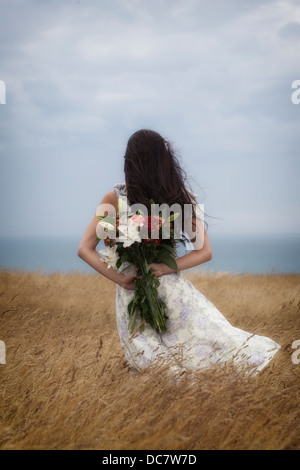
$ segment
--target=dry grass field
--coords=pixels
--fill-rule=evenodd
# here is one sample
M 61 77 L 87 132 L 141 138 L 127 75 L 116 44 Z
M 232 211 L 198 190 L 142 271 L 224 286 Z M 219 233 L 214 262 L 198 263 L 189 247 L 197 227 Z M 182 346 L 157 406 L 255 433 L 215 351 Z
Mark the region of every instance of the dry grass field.
M 283 346 L 271 363 L 257 376 L 238 376 L 228 369 L 215 368 L 197 373 L 193 377 L 188 373 L 177 383 L 166 375 L 163 367 L 147 369 L 137 374 L 132 373 L 124 360 L 116 327 L 115 312 L 115 285 L 99 275 L 77 274 L 56 274 L 46 275 L 36 272 L 0 271 L 0 339 L 7 343 L 6 365 L 0 365 L 0 449 L 83 449 L 128 450 L 265 449 L 300 450 L 300 366 L 292 362 L 292 342 L 300 339 L 300 308 L 299 275 L 268 275 L 188 274 L 189 280 L 215 304 L 231 323 L 250 332 L 268 336 Z

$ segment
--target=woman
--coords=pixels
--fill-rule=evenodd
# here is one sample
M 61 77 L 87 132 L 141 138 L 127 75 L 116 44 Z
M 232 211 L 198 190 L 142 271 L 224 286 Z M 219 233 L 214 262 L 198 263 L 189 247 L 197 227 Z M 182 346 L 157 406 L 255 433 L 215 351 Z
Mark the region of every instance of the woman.
M 178 272 L 163 263 L 150 263 L 151 271 L 161 280 L 157 292 L 167 305 L 168 311 L 167 331 L 159 335 L 150 325 L 146 324 L 143 331 L 131 336 L 128 329 L 128 314 L 127 307 L 134 295 L 136 272 L 134 266 L 125 262 L 118 271 L 109 268 L 103 263 L 97 251 L 96 228 L 99 220 L 96 214 L 88 227 L 79 246 L 78 255 L 98 272 L 117 284 L 116 310 L 118 331 L 126 359 L 135 369 L 139 370 L 158 360 L 164 360 L 177 370 L 191 369 L 195 370 L 209 367 L 216 363 L 223 364 L 232 359 L 237 367 L 245 366 L 259 372 L 265 367 L 281 347 L 268 337 L 254 335 L 232 326 L 209 300 L 202 294 L 187 280 L 182 271 L 206 262 L 212 258 L 211 246 L 196 203 L 196 196 L 186 188 L 184 174 L 177 160 L 171 145 L 156 132 L 143 129 L 132 135 L 127 144 L 124 167 L 125 183 L 116 184 L 113 190 L 106 194 L 99 206 L 104 215 L 110 214 L 110 208 L 118 212 L 118 198 L 127 198 L 130 205 L 143 203 L 148 209 L 152 198 L 157 204 L 179 204 L 182 209 L 190 203 L 192 210 L 193 236 L 188 231 L 194 246 L 192 251 L 176 259 Z

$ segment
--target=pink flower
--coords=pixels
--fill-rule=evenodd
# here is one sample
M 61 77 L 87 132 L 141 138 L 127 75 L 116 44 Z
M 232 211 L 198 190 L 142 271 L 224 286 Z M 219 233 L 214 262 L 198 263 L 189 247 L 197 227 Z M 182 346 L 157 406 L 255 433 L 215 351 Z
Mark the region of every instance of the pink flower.
M 137 214 L 132 217 L 131 216 L 131 221 L 135 224 L 143 224 L 144 222 L 144 217 L 140 215 Z

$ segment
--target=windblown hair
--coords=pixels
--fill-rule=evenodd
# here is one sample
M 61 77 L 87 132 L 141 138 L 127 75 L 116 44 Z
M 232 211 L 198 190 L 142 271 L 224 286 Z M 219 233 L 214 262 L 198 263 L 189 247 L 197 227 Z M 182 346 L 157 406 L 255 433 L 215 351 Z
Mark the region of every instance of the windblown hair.
M 126 150 L 124 170 L 128 201 L 130 205 L 135 204 L 144 204 L 150 211 L 150 199 L 153 199 L 156 204 L 180 205 L 184 214 L 184 204 L 191 204 L 193 208 L 192 213 L 195 217 L 195 210 L 194 206 L 195 202 L 192 197 L 187 188 L 187 177 L 179 162 L 171 143 L 167 141 L 158 133 L 147 129 L 143 129 L 134 133 L 129 139 Z

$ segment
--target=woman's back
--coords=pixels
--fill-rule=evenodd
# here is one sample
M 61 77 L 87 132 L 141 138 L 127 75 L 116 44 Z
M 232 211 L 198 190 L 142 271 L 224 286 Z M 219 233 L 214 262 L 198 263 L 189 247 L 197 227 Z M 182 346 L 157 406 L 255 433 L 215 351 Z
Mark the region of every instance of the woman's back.
M 269 338 L 252 334 L 232 326 L 212 303 L 187 280 L 182 271 L 211 260 L 211 248 L 207 234 L 197 212 L 195 195 L 187 188 L 185 177 L 170 143 L 155 132 L 147 130 L 141 130 L 132 135 L 127 144 L 124 163 L 125 183 L 115 183 L 112 191 L 106 194 L 100 204 L 100 218 L 105 215 L 106 209 L 110 204 L 117 211 L 119 198 L 126 199 L 129 205 L 140 204 L 149 209 L 153 202 L 159 205 L 165 204 L 170 206 L 177 204 L 185 218 L 184 206 L 189 204 L 192 208 L 191 217 L 195 232 L 194 250 L 174 260 L 175 267 L 160 260 L 154 262 L 145 258 L 143 275 L 138 277 L 136 271 L 140 266 L 141 254 L 157 252 L 145 249 L 144 242 L 139 235 L 137 223 L 122 227 L 124 233 L 134 230 L 136 238 L 128 241 L 122 245 L 120 241 L 108 249 L 106 262 L 114 256 L 115 270 L 102 262 L 96 250 L 97 243 L 95 235 L 99 217 L 99 213 L 94 217 L 84 235 L 79 250 L 79 255 L 97 271 L 117 284 L 116 311 L 118 330 L 126 358 L 132 366 L 139 370 L 157 361 L 166 360 L 174 370 L 181 372 L 187 368 L 192 370 L 209 367 L 216 363 L 223 364 L 232 361 L 239 367 L 252 368 L 257 371 L 265 367 L 281 347 Z M 166 307 L 166 329 L 159 331 L 151 326 L 151 321 L 145 324 L 145 318 L 150 318 L 153 310 L 151 302 L 156 303 L 156 298 L 159 305 Z M 149 296 L 149 285 L 144 283 L 144 277 L 151 278 L 158 289 L 153 297 Z M 127 262 L 129 250 L 133 245 L 137 261 Z M 134 311 L 136 330 L 130 334 L 130 315 Z M 140 228 L 145 221 L 141 215 L 137 218 Z M 171 248 L 167 246 L 166 251 L 172 252 Z

